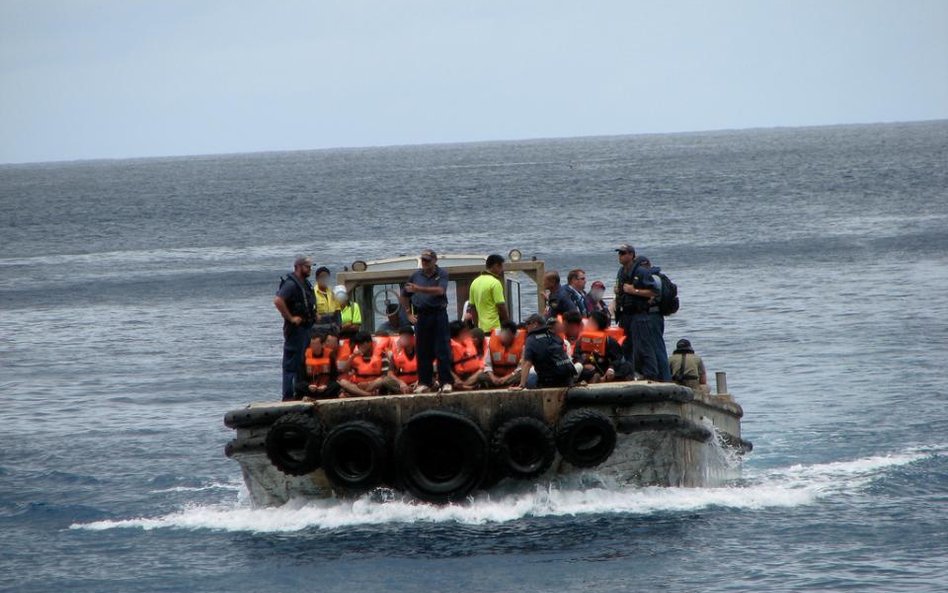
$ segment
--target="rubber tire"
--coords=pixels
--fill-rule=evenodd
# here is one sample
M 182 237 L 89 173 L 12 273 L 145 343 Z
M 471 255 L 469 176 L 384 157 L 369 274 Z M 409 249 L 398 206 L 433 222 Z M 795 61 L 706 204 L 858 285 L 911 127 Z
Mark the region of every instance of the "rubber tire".
M 561 418 L 557 428 L 556 439 L 558 449 L 563 458 L 574 466 L 581 468 L 591 468 L 599 465 L 610 457 L 615 448 L 617 435 L 615 426 L 610 418 L 598 410 L 585 408 L 570 410 Z
M 446 503 L 463 499 L 483 482 L 488 468 L 488 450 L 486 438 L 478 426 L 467 417 L 449 412 L 429 410 L 412 417 L 401 429 L 396 440 L 395 454 L 399 485 L 420 500 L 436 503 Z
M 265 448 L 267 456 L 273 465 L 282 472 L 289 475 L 298 476 L 307 474 L 320 467 L 323 432 L 320 422 L 310 414 L 298 413 L 289 413 L 275 421 L 267 433 L 265 441 Z
M 354 420 L 337 425 L 327 434 L 322 447 L 322 465 L 327 477 L 334 485 L 347 492 L 362 492 L 373 489 L 382 483 L 387 470 L 389 458 L 389 450 L 384 431 L 375 423 L 363 420 Z
M 542 421 L 533 417 L 521 416 L 512 419 L 504 423 L 495 431 L 492 443 L 492 459 L 499 471 L 510 477 L 518 479 L 532 479 L 544 474 L 552 465 L 555 459 L 556 447 L 554 435 L 551 429 Z

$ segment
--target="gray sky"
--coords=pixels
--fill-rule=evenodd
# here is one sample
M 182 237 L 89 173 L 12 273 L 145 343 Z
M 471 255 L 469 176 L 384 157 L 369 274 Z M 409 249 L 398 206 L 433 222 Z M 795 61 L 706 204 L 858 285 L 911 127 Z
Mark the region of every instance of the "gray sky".
M 2 0 L 0 7 L 0 162 L 239 152 L 332 147 L 934 119 L 948 118 L 948 0 L 694 1 L 418 0 L 262 1 Z

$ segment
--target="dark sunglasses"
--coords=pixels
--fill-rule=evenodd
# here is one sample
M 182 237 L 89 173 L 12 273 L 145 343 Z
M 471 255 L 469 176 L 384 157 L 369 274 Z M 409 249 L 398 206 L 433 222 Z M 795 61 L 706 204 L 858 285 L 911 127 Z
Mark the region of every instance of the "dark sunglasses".
M 433 261 L 433 259 L 432 258 L 428 258 L 422 257 L 421 260 L 422 262 L 429 263 Z
M 630 253 L 629 251 L 619 250 L 618 253 L 620 255 L 626 255 Z

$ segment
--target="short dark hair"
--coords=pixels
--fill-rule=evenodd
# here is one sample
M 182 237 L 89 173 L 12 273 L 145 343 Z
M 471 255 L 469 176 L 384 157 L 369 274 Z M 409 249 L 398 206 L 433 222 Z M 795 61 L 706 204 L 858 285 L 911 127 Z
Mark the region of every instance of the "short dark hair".
M 501 323 L 500 328 L 502 330 L 506 330 L 515 333 L 518 331 L 518 327 L 516 323 L 508 320 Z
M 563 319 L 564 323 L 573 324 L 580 324 L 583 322 L 583 318 L 582 314 L 577 311 L 570 311 L 564 314 Z
M 321 266 L 315 270 L 315 277 L 317 277 L 323 273 L 330 274 L 331 274 L 331 272 L 329 268 L 325 266 Z
M 482 341 L 484 340 L 485 334 L 483 330 L 479 327 L 471 328 L 471 333 L 472 337 L 475 341 L 475 342 L 479 340 Z
M 570 271 L 569 270 L 567 278 L 567 283 L 571 283 L 574 280 L 578 278 L 580 274 L 584 274 L 584 271 L 581 269 L 574 269 Z
M 595 311 L 590 314 L 589 318 L 601 331 L 607 329 L 609 326 L 609 319 L 607 315 L 602 311 Z
M 451 338 L 456 338 L 463 330 L 466 326 L 462 321 L 456 320 L 449 323 L 449 330 Z
M 372 341 L 372 335 L 365 331 L 358 331 L 352 338 L 352 344 L 363 344 Z
M 504 263 L 505 259 L 501 255 L 497 254 L 492 254 L 487 257 L 485 267 L 488 268 L 494 267 L 495 265 Z
M 538 314 L 531 314 L 524 322 L 525 325 L 532 324 L 536 323 L 537 324 L 544 325 L 548 322 L 544 317 Z

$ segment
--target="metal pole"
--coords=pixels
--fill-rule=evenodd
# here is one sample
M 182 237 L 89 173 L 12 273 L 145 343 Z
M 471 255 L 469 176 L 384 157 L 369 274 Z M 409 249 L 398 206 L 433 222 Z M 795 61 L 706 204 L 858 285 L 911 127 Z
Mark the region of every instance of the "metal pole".
M 720 395 L 727 394 L 727 384 L 726 373 L 720 371 L 715 373 L 717 394 Z

